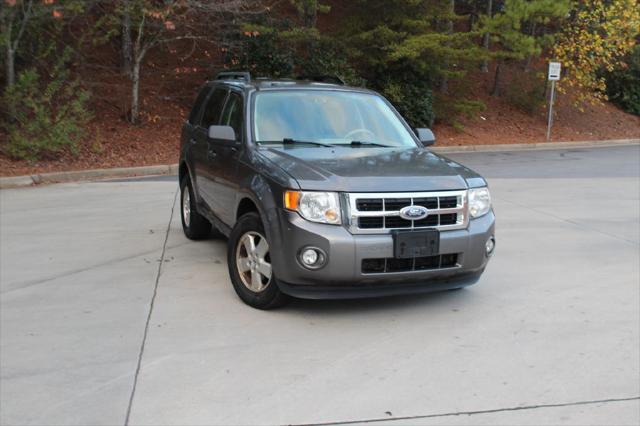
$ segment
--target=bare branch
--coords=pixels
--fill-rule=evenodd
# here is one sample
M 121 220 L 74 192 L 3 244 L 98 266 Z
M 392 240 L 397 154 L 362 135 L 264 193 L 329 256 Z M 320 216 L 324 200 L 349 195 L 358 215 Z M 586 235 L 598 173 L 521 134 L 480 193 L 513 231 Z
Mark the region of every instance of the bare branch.
M 17 50 L 18 45 L 26 27 L 27 22 L 29 21 L 32 9 L 33 4 L 33 0 L 28 0 L 28 5 L 25 11 L 24 4 L 23 2 L 23 18 L 18 33 L 15 38 L 13 43 L 12 50 Z

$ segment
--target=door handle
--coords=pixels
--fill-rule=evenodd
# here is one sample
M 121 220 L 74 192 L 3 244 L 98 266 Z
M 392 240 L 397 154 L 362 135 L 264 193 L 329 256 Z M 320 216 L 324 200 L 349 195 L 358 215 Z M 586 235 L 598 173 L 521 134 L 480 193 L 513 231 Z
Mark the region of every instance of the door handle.
M 198 142 L 193 138 L 191 138 L 189 141 L 190 144 L 194 145 Z
M 210 159 L 212 159 L 216 157 L 217 156 L 217 152 L 216 151 L 212 149 L 208 149 L 207 153 L 207 157 Z

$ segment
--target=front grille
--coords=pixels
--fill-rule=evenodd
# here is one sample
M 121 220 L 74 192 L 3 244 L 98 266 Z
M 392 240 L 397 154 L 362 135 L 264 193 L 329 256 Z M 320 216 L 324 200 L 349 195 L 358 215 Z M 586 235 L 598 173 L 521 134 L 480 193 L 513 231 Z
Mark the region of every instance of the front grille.
M 468 220 L 466 212 L 467 206 L 467 190 L 457 191 L 425 192 L 417 193 L 355 193 L 347 194 L 350 213 L 350 219 L 349 228 L 352 233 L 374 233 L 387 232 L 394 229 L 409 229 L 432 228 L 444 230 L 462 229 L 466 227 Z M 400 210 L 411 205 L 423 206 L 428 210 L 428 216 L 418 220 L 408 220 L 400 217 Z
M 383 210 L 383 203 L 381 199 L 357 199 L 357 209 L 360 211 L 376 211 Z
M 405 259 L 387 258 L 371 258 L 362 260 L 361 270 L 363 274 L 403 272 L 434 270 L 439 269 L 456 267 L 458 264 L 458 254 L 444 254 L 440 255 Z

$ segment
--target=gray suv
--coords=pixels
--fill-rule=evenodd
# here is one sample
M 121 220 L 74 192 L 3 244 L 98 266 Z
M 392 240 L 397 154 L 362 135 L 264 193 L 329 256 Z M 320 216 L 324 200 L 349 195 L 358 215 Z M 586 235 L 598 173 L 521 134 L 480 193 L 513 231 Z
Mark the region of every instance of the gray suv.
M 225 72 L 203 86 L 182 131 L 179 167 L 182 223 L 185 235 L 192 240 L 209 237 L 213 227 L 228 237 L 228 269 L 235 291 L 245 303 L 263 310 L 281 305 L 290 296 L 305 298 L 352 298 L 455 289 L 477 283 L 495 247 L 494 216 L 486 180 L 471 170 L 424 148 L 435 141 L 430 129 L 411 129 L 390 103 L 374 91 L 346 86 L 334 77 L 317 77 L 292 80 L 253 79 L 246 72 Z

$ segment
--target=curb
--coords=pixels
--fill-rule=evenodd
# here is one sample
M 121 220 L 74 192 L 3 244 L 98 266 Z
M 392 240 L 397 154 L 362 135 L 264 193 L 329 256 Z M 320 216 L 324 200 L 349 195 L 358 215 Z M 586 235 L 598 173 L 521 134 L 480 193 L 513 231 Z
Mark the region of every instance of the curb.
M 81 171 L 59 172 L 10 177 L 0 177 L 0 189 L 12 188 L 29 186 L 37 184 L 47 184 L 99 180 L 112 178 L 144 176 L 163 175 L 173 175 L 178 173 L 178 164 L 162 165 L 135 167 L 101 169 L 97 169 Z
M 47 184 L 99 180 L 113 178 L 161 175 L 176 175 L 178 171 L 178 164 L 102 169 L 97 169 L 82 171 L 59 172 L 9 177 L 0 177 L 0 189 L 23 187 L 39 184 Z M 519 144 L 478 145 L 464 146 L 444 146 L 429 148 L 434 152 L 443 154 L 458 153 L 542 150 L 605 147 L 633 145 L 640 144 L 640 139 L 620 139 L 616 140 L 608 140 L 573 142 L 547 142 L 541 143 Z
M 640 139 L 619 139 L 615 140 L 604 140 L 590 141 L 568 142 L 548 142 L 521 144 L 506 144 L 484 145 L 456 146 L 443 146 L 430 148 L 433 152 L 446 154 L 451 153 L 484 152 L 514 151 L 535 150 L 546 150 L 563 149 L 580 148 L 609 147 L 633 145 L 640 144 Z

